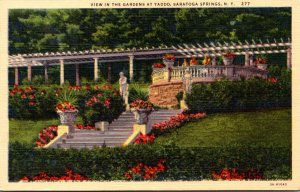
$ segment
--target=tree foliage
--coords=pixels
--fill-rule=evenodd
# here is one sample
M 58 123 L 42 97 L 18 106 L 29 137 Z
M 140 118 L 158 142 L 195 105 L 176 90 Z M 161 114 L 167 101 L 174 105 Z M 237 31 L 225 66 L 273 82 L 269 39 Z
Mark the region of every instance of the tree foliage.
M 16 53 L 43 52 L 55 51 L 76 50 L 111 48 L 127 48 L 165 45 L 169 45 L 181 43 L 195 43 L 200 42 L 254 39 L 262 38 L 260 39 L 287 38 L 291 36 L 291 8 L 264 8 L 238 9 L 234 8 L 226 9 L 186 8 L 184 9 L 60 9 L 62 10 L 50 9 L 46 10 L 14 9 L 10 10 L 9 15 L 9 49 L 11 54 Z

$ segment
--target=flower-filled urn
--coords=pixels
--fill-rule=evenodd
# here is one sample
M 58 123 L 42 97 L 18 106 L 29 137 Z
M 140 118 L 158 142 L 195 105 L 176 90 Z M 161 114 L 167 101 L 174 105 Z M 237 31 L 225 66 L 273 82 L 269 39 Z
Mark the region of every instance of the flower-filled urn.
M 69 128 L 69 133 L 74 133 L 75 131 L 75 127 L 74 125 L 78 114 L 78 110 L 76 107 L 77 98 L 74 96 L 72 91 L 68 92 L 64 91 L 66 92 L 60 93 L 56 107 L 56 111 L 60 118 L 60 121 L 62 125 L 67 125 Z
M 175 57 L 174 55 L 170 54 L 166 54 L 163 58 L 163 62 L 167 68 L 173 68 L 174 67 Z
M 265 70 L 266 70 L 268 65 L 267 64 L 267 58 L 261 55 L 260 55 L 255 59 L 255 63 L 258 69 Z
M 234 64 L 233 63 L 233 61 L 236 55 L 235 54 L 231 52 L 226 52 L 228 53 L 223 54 L 223 62 L 225 66 L 230 65 Z
M 151 113 L 153 110 L 153 106 L 149 101 L 145 101 L 140 99 L 138 99 L 136 100 L 130 104 L 131 110 L 134 114 L 135 116 L 135 120 L 137 124 L 147 124 L 149 118 L 148 118 Z

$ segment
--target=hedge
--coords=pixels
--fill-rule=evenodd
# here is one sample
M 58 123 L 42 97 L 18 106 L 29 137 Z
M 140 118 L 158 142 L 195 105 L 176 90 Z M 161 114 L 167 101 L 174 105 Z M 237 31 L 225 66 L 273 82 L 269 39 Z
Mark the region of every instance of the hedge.
M 83 149 L 71 149 L 67 150 L 61 149 L 35 149 L 30 146 L 17 143 L 11 143 L 9 147 L 9 181 L 19 181 L 22 177 L 27 176 L 31 177 L 38 174 L 39 172 L 44 171 L 51 175 L 61 176 L 65 174 L 64 169 L 66 168 L 71 169 L 76 173 L 84 175 L 95 180 L 125 180 L 124 173 L 141 162 L 150 165 L 155 164 L 161 160 L 165 161 L 166 171 L 157 174 L 156 180 L 195 180 L 212 179 L 211 174 L 212 171 L 219 171 L 225 168 L 236 168 L 240 171 L 246 171 L 252 168 L 260 170 L 263 174 L 264 179 L 291 179 L 291 152 L 290 148 L 271 148 L 253 147 L 241 148 L 237 147 L 225 148 L 180 148 L 172 144 L 166 145 L 149 144 L 147 145 L 134 145 L 126 147 Z
M 204 111 L 208 113 L 220 112 L 243 111 L 258 109 L 270 108 L 283 107 L 291 107 L 291 84 L 290 77 L 280 77 L 277 82 L 272 82 L 264 79 L 256 78 L 248 80 L 234 81 L 223 80 L 219 81 L 209 84 L 199 84 L 193 85 L 191 93 L 187 94 L 186 101 L 189 108 L 192 112 L 200 112 Z
M 78 105 L 79 113 L 83 120 L 85 124 L 92 124 L 98 121 L 111 121 L 118 117 L 124 110 L 124 106 L 123 101 L 121 97 L 118 92 L 111 85 L 77 86 L 66 86 L 62 87 L 55 85 L 51 85 L 47 86 L 36 87 L 30 86 L 16 86 L 10 89 L 9 102 L 9 118 L 29 119 L 46 118 L 53 117 L 57 117 L 55 108 L 57 103 L 57 95 L 64 89 L 74 92 L 74 93 L 78 99 Z M 103 95 L 98 97 L 99 101 L 97 104 L 92 106 L 86 105 L 86 101 L 99 94 Z M 109 102 L 107 106 L 104 106 L 104 103 L 107 99 Z

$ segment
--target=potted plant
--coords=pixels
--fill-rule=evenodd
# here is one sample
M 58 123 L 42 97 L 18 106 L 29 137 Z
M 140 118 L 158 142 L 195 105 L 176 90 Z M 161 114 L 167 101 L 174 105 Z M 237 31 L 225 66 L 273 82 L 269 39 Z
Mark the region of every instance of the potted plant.
M 165 65 L 169 68 L 172 68 L 174 66 L 175 56 L 171 54 L 167 54 L 163 57 L 163 61 Z
M 266 70 L 267 68 L 267 58 L 264 56 L 260 55 L 255 59 L 255 63 L 257 67 L 258 68 L 262 70 Z
M 148 101 L 140 100 L 142 99 L 138 99 L 136 100 L 130 104 L 131 110 L 135 115 L 135 119 L 137 124 L 147 124 L 148 120 L 148 116 L 149 116 L 153 109 L 153 105 Z
M 228 52 L 224 54 L 223 55 L 223 62 L 225 66 L 230 65 L 234 64 L 233 63 L 233 61 L 236 55 L 232 52 Z
M 60 119 L 62 125 L 67 125 L 69 128 L 69 133 L 74 133 L 75 130 L 74 123 L 76 119 L 78 113 L 77 104 L 77 99 L 73 92 L 74 91 L 70 91 L 64 90 L 58 97 L 58 102 L 56 106 L 56 111 L 60 118 Z

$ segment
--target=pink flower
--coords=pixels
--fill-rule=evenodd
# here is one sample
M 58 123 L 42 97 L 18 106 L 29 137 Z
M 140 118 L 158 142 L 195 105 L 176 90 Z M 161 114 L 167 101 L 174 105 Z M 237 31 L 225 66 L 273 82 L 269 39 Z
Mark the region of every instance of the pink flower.
M 107 108 L 109 108 L 111 103 L 110 99 L 106 99 L 104 103 L 104 106 Z

